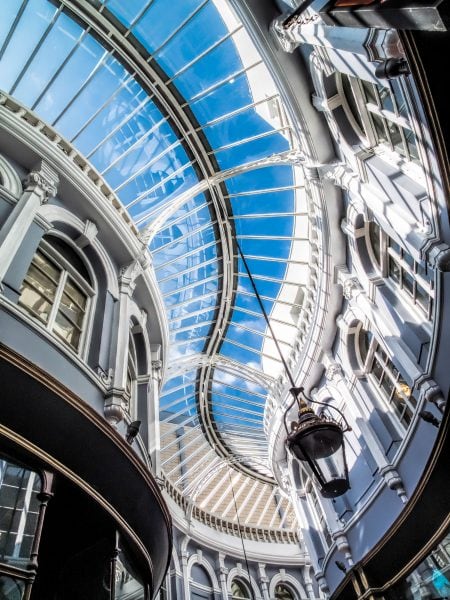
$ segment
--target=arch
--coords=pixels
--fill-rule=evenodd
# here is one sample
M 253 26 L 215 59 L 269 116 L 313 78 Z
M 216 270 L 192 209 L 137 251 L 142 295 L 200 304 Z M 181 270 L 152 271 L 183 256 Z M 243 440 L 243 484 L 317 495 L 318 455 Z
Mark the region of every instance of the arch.
M 231 584 L 234 579 L 242 580 L 245 584 L 250 586 L 253 592 L 254 600 L 263 600 L 263 597 L 260 591 L 257 583 L 254 577 L 245 570 L 239 565 L 231 569 L 228 574 L 227 581 L 227 592 L 231 598 Z
M 371 326 L 370 316 L 365 314 L 359 305 L 349 304 L 344 312 L 339 318 L 339 342 L 343 349 L 341 357 L 341 365 L 346 374 L 350 377 L 354 376 L 361 377 L 362 373 L 356 351 L 356 337 L 361 327 L 367 327 Z
M 23 188 L 20 177 L 17 172 L 14 168 L 4 156 L 0 154 L 0 187 L 5 189 L 16 198 L 20 198 L 23 192 Z
M 251 600 L 251 592 L 248 587 L 246 583 L 240 578 L 234 578 L 231 582 L 231 591 L 233 599 L 237 598 L 241 598 Z
M 45 204 L 39 209 L 39 214 L 53 225 L 55 229 L 51 229 L 50 233 L 54 234 L 56 230 L 56 223 L 62 223 L 67 225 L 76 231 L 80 236 L 84 234 L 86 223 L 65 208 L 49 204 Z M 108 253 L 96 237 L 90 239 L 90 244 L 94 250 L 103 266 L 105 272 L 107 285 L 107 291 L 116 299 L 119 294 L 119 290 L 116 270 L 110 258 Z
M 141 310 L 132 298 L 129 304 L 129 316 L 131 328 L 130 335 L 132 335 L 136 346 L 136 350 L 142 350 L 137 357 L 137 375 L 145 375 L 149 373 L 150 367 L 151 345 L 147 328 L 147 314 Z
M 272 578 L 269 585 L 269 594 L 270 598 L 275 598 L 275 590 L 277 586 L 281 584 L 286 586 L 287 588 L 292 594 L 295 600 L 309 597 L 308 596 L 304 587 L 295 577 L 288 573 L 282 571 L 275 574 Z
M 41 237 L 39 243 L 27 257 L 24 271 L 20 274 L 21 286 L 17 302 L 29 315 L 53 336 L 63 342 L 65 346 L 75 352 L 85 362 L 89 353 L 94 318 L 97 308 L 98 282 L 91 264 L 69 236 L 59 231 L 51 230 Z M 43 276 L 52 290 L 52 296 L 44 296 L 39 290 L 39 282 Z
M 220 593 L 220 585 L 218 581 L 217 576 L 214 569 L 209 562 L 205 558 L 202 553 L 197 553 L 191 555 L 188 560 L 187 569 L 188 582 L 192 582 L 192 576 L 191 574 L 193 565 L 198 564 L 203 567 L 208 575 L 212 585 L 212 590 L 216 593 Z

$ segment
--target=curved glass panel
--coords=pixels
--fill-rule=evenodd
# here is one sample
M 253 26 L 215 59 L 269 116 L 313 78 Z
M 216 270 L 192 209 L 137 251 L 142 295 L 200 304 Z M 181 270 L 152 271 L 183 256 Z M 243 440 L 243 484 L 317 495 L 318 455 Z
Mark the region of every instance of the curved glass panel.
M 305 288 L 309 274 L 309 225 L 299 168 L 285 163 L 284 154 L 298 146 L 275 84 L 250 38 L 226 0 L 173 0 L 168 14 L 166 0 L 109 0 L 91 1 L 101 19 L 122 25 L 124 54 L 115 53 L 79 19 L 72 19 L 62 0 L 9 0 L 0 10 L 0 87 L 34 112 L 74 146 L 107 181 L 148 241 L 167 314 L 170 332 L 169 371 L 161 396 L 161 441 L 163 469 L 170 484 L 187 495 L 206 471 L 217 468 L 233 478 L 240 467 L 270 479 L 262 418 L 270 384 L 281 374 L 281 361 L 261 313 L 261 309 L 235 242 L 241 246 L 285 358 L 289 357 L 298 334 Z M 146 58 L 148 86 L 135 76 L 127 43 Z M 208 481 L 201 504 L 213 512 L 222 507 Z M 275 488 L 260 481 L 263 506 L 276 508 Z M 229 465 L 219 457 L 228 451 Z M 282 526 L 279 516 L 269 526 Z M 248 493 L 254 484 L 249 478 Z

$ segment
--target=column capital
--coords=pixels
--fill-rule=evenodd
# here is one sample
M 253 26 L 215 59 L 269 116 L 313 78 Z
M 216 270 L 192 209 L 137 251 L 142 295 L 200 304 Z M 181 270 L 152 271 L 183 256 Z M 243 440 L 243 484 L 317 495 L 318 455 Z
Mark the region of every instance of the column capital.
M 350 300 L 359 293 L 362 289 L 361 285 L 356 277 L 349 277 L 342 282 L 343 290 L 343 296 L 348 300 Z
M 59 182 L 59 178 L 57 172 L 45 161 L 41 159 L 35 166 L 31 172 L 29 172 L 24 181 L 24 191 L 33 192 L 39 196 L 41 204 L 47 203 L 49 199 L 56 195 Z
M 120 290 L 122 293 L 126 293 L 131 297 L 133 293 L 136 286 L 136 280 L 138 276 L 142 273 L 142 268 L 140 262 L 136 259 L 130 263 L 121 267 L 119 274 L 119 280 Z
M 327 380 L 328 381 L 332 381 L 336 382 L 341 380 L 344 377 L 342 368 L 340 364 L 336 362 L 331 362 L 327 367 L 325 372 L 325 376 Z

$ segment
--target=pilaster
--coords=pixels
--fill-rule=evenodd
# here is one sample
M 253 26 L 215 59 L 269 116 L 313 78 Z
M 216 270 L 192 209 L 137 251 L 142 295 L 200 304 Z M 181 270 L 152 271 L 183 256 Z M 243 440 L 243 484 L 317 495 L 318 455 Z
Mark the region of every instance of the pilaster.
M 54 169 L 42 159 L 27 176 L 24 183 L 24 192 L 8 217 L 0 231 L 0 282 L 3 280 L 25 238 L 32 223 L 38 215 L 40 207 L 56 195 L 59 181 L 58 175 Z

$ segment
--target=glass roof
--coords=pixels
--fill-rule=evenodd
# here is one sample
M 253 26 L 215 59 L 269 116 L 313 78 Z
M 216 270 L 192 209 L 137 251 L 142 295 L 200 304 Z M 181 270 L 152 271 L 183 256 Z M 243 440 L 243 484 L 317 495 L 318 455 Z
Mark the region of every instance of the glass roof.
M 203 436 L 206 446 L 198 452 L 199 468 L 228 456 L 235 466 L 268 481 L 271 477 L 263 428 L 264 407 L 271 383 L 282 373 L 281 363 L 233 240 L 239 240 L 286 359 L 289 355 L 297 334 L 304 287 L 309 281 L 309 225 L 300 169 L 282 157 L 297 147 L 297 140 L 287 118 L 277 88 L 249 36 L 225 0 L 172 0 L 169 12 L 166 0 L 89 0 L 94 20 L 73 19 L 70 0 L 4 0 L 1 5 L 0 34 L 0 87 L 33 111 L 75 146 L 112 187 L 149 244 L 170 327 L 169 367 L 161 398 L 162 446 L 173 444 L 172 433 Z M 120 35 L 131 52 L 119 51 L 96 28 L 96 20 Z M 145 62 L 146 82 L 130 58 L 133 48 Z

